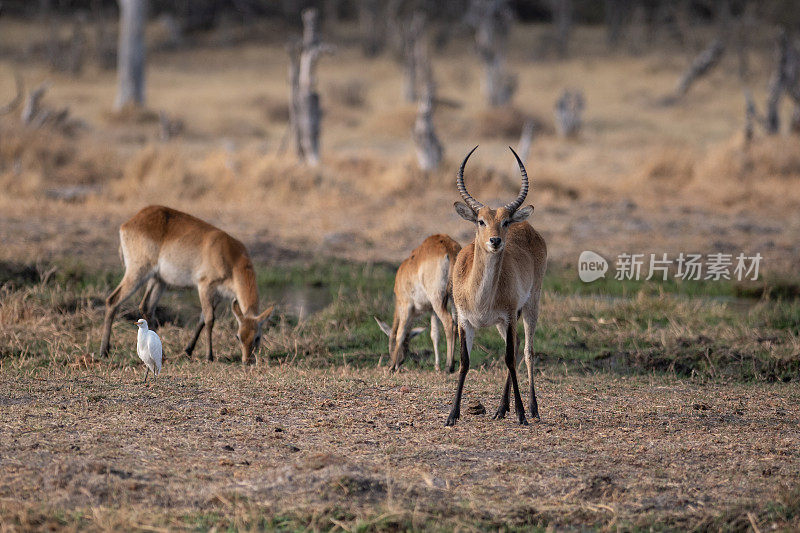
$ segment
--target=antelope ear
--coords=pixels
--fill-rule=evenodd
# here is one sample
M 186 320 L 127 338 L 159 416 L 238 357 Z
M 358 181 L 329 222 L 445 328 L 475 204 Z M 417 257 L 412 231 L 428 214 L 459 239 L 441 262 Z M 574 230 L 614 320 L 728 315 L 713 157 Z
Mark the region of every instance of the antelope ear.
M 521 208 L 514 212 L 511 218 L 512 222 L 520 222 L 525 220 L 533 213 L 534 209 L 534 205 L 528 205 L 528 206 Z
M 468 206 L 462 202 L 454 202 L 454 206 L 457 213 L 462 218 L 468 221 L 475 223 L 477 220 L 476 213 Z
M 391 338 L 391 329 L 387 324 L 376 317 L 374 317 L 374 318 L 382 331 L 389 337 Z
M 260 325 L 270 317 L 275 308 L 274 304 L 261 313 L 256 319 L 259 324 Z
M 408 337 L 410 341 L 411 338 L 412 339 L 425 331 L 427 329 L 424 327 L 416 327 L 418 328 L 413 328 L 410 332 Z
M 244 318 L 244 316 L 238 303 L 236 299 L 234 299 L 231 305 L 231 309 L 235 317 L 240 324 Z

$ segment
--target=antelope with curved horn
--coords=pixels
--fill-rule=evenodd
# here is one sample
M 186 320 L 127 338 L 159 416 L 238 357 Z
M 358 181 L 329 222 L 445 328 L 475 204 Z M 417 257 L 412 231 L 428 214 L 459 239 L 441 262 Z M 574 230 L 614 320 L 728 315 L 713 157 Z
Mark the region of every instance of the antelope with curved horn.
M 193 216 L 167 207 L 149 205 L 120 226 L 120 251 L 125 267 L 123 279 L 107 299 L 103 336 L 100 351 L 101 357 L 108 354 L 112 323 L 119 306 L 146 283 L 145 293 L 140 305 L 141 313 L 150 323 L 158 302 L 166 287 L 197 287 L 202 310 L 199 323 L 185 350 L 186 355 L 191 355 L 204 326 L 206 330 L 208 347 L 207 359 L 213 361 L 212 333 L 215 308 L 221 297 L 232 298 L 232 310 L 238 323 L 237 337 L 241 347 L 242 361 L 245 365 L 260 343 L 262 325 L 272 313 L 274 305 L 258 315 L 258 292 L 254 269 L 247 250 L 243 244 L 223 231 Z
M 395 302 L 394 318 L 391 328 L 386 323 L 375 317 L 380 328 L 389 338 L 390 370 L 397 371 L 407 355 L 409 341 L 424 331 L 424 328 L 411 328 L 414 318 L 423 312 L 431 312 L 431 336 L 434 348 L 435 366 L 438 371 L 440 361 L 438 344 L 439 338 L 439 320 L 443 326 L 447 345 L 446 364 L 448 372 L 454 372 L 454 358 L 455 322 L 451 313 L 447 308 L 448 301 L 452 300 L 451 279 L 452 266 L 461 247 L 457 242 L 447 235 L 437 234 L 425 239 L 399 267 L 396 275 L 394 288 Z
M 547 253 L 544 239 L 526 220 L 534 210 L 532 205 L 520 208 L 528 192 L 528 179 L 523 163 L 511 148 L 520 168 L 522 183 L 519 194 L 513 202 L 495 210 L 474 199 L 465 188 L 463 175 L 466 162 L 477 146 L 465 158 L 458 171 L 456 185 L 465 203 L 457 202 L 453 206 L 462 218 L 475 224 L 475 239 L 458 254 L 453 272 L 453 296 L 458 318 L 461 359 L 459 378 L 453 405 L 446 426 L 453 426 L 460 415 L 460 406 L 465 378 L 468 371 L 475 329 L 495 325 L 506 341 L 505 360 L 508 372 L 500 403 L 494 418 L 503 419 L 509 410 L 509 391 L 513 387 L 516 414 L 520 424 L 527 425 L 516 373 L 517 321 L 522 316 L 525 335 L 524 354 L 530 386 L 530 413 L 539 420 L 538 406 L 534 390 L 532 360 L 533 351 L 532 342 L 538 318 L 543 277 L 546 269 Z

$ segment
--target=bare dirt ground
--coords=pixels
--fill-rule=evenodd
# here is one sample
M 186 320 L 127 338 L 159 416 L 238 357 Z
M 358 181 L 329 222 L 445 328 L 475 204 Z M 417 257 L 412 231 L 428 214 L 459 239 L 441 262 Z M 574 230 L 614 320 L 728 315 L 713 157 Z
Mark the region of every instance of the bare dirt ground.
M 699 385 L 663 377 L 566 376 L 551 369 L 536 375 L 543 420 L 528 427 L 517 426 L 513 416 L 501 421 L 465 412 L 455 428 L 443 427 L 455 379 L 428 372 L 407 372 L 391 377 L 380 371 L 343 368 L 323 370 L 277 367 L 246 370 L 216 366 L 186 365 L 166 370 L 156 386 L 142 385 L 135 370 L 86 372 L 55 369 L 16 379 L 2 378 L 0 514 L 9 528 L 79 526 L 95 529 L 258 524 L 262 516 L 283 517 L 317 527 L 398 526 L 475 528 L 583 525 L 630 528 L 743 529 L 797 526 L 795 486 L 800 470 L 800 393 L 795 385 Z M 472 371 L 468 377 L 464 406 L 478 399 L 493 413 L 502 377 L 498 371 Z
M 438 108 L 435 121 L 447 156 L 441 170 L 426 176 L 416 170 L 411 135 L 415 106 L 401 102 L 401 68 L 389 58 L 364 59 L 353 43 L 353 28 L 325 29 L 339 52 L 321 61 L 322 165 L 315 170 L 298 164 L 291 150 L 279 152 L 287 117 L 285 30 L 262 28 L 249 38 L 225 43 L 210 34 L 199 45 L 170 50 L 159 47 L 158 27 L 149 28 L 147 109 L 129 116 L 113 114 L 115 75 L 90 63 L 78 77 L 51 72 L 38 54 L 49 30 L 40 23 L 0 18 L 0 102 L 14 97 L 13 72 L 20 72 L 28 88 L 50 81 L 44 105 L 68 110 L 83 125 L 72 132 L 21 126 L 18 113 L 0 118 L 0 267 L 22 268 L 24 276 L 0 287 L 0 530 L 335 529 L 600 529 L 797 530 L 800 526 L 800 393 L 793 373 L 800 344 L 797 302 L 751 301 L 737 311 L 734 292 L 717 301 L 706 295 L 677 299 L 639 292 L 578 296 L 574 268 L 579 253 L 588 248 L 611 258 L 620 253 L 762 253 L 764 276 L 796 279 L 800 238 L 800 141 L 787 133 L 743 143 L 744 102 L 735 58 L 729 57 L 674 107 L 660 102 L 711 33 L 700 27 L 686 48 L 659 42 L 641 53 L 609 52 L 599 28 L 575 28 L 575 55 L 559 61 L 533 53 L 547 28 L 515 26 L 509 68 L 520 77 L 513 106 L 488 110 L 480 90 L 481 70 L 467 36 L 456 37 L 433 64 L 442 97 L 457 104 Z M 454 429 L 443 428 L 455 378 L 414 369 L 393 377 L 371 368 L 380 354 L 373 314 L 387 315 L 391 308 L 390 279 L 367 291 L 359 280 L 371 262 L 399 261 L 429 233 L 447 232 L 465 245 L 473 229 L 453 213 L 455 169 L 468 148 L 481 144 L 466 173 L 469 189 L 488 204 L 506 202 L 519 188 L 508 145 L 516 146 L 525 117 L 540 123 L 527 164 L 532 183 L 533 223 L 546 238 L 560 292 L 546 294 L 537 345 L 543 357 L 536 376 L 543 421 L 525 428 L 466 412 L 469 401 L 479 399 L 491 415 L 496 407 L 502 377 L 496 365 L 469 373 L 462 419 Z M 169 358 L 158 386 L 144 387 L 124 324 L 115 325 L 115 358 L 79 371 L 81 359 L 97 345 L 104 297 L 121 275 L 117 231 L 119 224 L 149 203 L 164 203 L 207 219 L 247 243 L 260 273 L 343 257 L 355 261 L 345 295 L 337 294 L 319 319 L 282 315 L 268 332 L 262 358 L 296 363 L 245 368 L 219 361 L 208 365 Z M 584 129 L 578 139 L 559 139 L 552 128 L 553 105 L 565 87 L 582 87 L 587 103 Z M 772 65 L 772 29 L 760 28 L 752 36 L 750 84 L 757 102 L 763 102 Z M 192 294 L 166 302 L 174 319 L 161 330 L 169 354 L 183 346 L 196 303 Z M 582 375 L 573 374 L 589 356 L 637 366 Z M 158 111 L 184 122 L 184 132 L 168 142 L 159 140 Z M 216 328 L 221 354 L 236 353 L 229 315 Z M 71 202 L 56 197 L 74 185 L 86 188 Z M 681 377 L 646 372 L 680 367 Z

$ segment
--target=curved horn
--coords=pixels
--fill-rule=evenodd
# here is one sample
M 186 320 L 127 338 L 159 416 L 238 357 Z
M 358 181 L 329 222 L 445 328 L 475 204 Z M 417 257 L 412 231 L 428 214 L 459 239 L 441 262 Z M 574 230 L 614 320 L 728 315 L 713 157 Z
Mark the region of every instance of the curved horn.
M 461 164 L 457 176 L 456 185 L 459 192 L 466 204 L 472 209 L 477 212 L 481 208 L 485 205 L 474 199 L 467 191 L 464 182 L 463 174 L 467 161 L 472 154 L 478 147 L 477 144 L 467 155 Z
M 19 74 L 15 72 L 16 91 L 17 93 L 13 100 L 0 108 L 0 115 L 3 115 L 9 113 L 15 109 L 18 105 L 22 99 L 23 91 L 23 83 L 22 79 Z
M 512 212 L 516 211 L 523 203 L 527 195 L 529 188 L 529 182 L 526 170 L 522 162 L 516 152 L 510 147 L 509 147 L 516 159 L 519 166 L 522 177 L 522 185 L 518 197 L 513 202 L 506 204 L 505 208 Z

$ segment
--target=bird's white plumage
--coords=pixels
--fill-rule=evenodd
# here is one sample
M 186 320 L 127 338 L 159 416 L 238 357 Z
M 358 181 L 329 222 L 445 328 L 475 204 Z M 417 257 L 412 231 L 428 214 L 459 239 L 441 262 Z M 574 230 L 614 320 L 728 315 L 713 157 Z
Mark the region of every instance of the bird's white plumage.
M 153 331 L 149 330 L 146 320 L 140 319 L 137 323 L 139 329 L 137 337 L 137 354 L 147 367 L 156 376 L 160 373 L 162 362 L 162 345 L 159 336 Z

